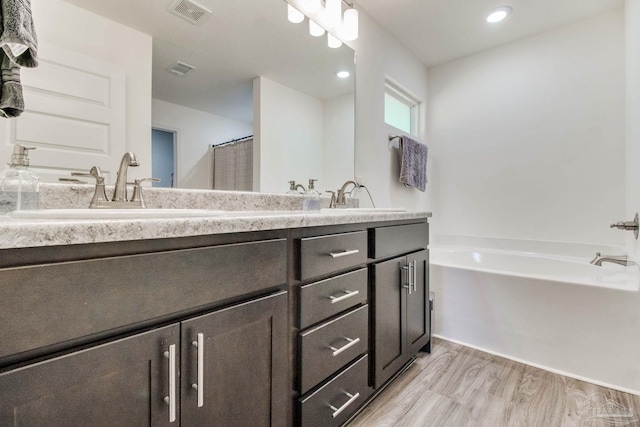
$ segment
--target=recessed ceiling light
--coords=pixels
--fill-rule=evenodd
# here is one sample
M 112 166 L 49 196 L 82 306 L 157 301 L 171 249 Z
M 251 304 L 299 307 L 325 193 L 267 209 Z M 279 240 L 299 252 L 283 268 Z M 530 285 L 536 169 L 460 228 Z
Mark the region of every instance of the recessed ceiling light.
M 503 20 L 512 12 L 512 8 L 507 6 L 503 6 L 496 9 L 492 10 L 488 16 L 487 15 L 486 21 L 490 23 L 495 23 L 499 22 Z
M 345 79 L 349 77 L 350 76 L 350 72 L 345 70 L 341 71 L 338 71 L 336 74 L 337 77 L 343 79 Z

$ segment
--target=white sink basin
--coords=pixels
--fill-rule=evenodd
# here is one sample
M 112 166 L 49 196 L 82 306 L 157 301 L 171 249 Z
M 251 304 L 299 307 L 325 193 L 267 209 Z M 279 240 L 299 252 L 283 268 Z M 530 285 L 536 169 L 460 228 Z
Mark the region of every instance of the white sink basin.
M 393 208 L 325 208 L 320 211 L 324 213 L 384 213 L 403 212 L 407 211 L 403 209 Z
M 29 210 L 13 211 L 8 214 L 9 217 L 27 219 L 133 219 L 156 218 L 172 218 L 220 216 L 227 211 L 200 209 L 43 209 L 41 210 Z

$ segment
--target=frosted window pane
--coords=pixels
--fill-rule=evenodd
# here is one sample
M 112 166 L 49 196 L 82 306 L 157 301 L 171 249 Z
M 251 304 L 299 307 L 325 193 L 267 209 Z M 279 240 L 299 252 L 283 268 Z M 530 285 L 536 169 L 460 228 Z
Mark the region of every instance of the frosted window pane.
M 387 93 L 385 95 L 385 122 L 390 125 L 395 127 L 407 133 L 411 133 L 411 107 Z

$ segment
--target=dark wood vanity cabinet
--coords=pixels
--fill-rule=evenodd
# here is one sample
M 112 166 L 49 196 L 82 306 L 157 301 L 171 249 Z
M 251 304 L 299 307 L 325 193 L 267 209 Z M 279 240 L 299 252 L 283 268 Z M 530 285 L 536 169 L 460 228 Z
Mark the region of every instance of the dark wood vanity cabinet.
M 374 334 L 373 369 L 373 381 L 376 388 L 381 387 L 414 357 L 430 340 L 429 280 L 428 269 L 428 224 L 420 224 L 379 228 L 372 230 L 374 244 L 372 256 L 382 258 L 405 252 L 409 254 L 374 263 L 370 267 L 374 311 L 372 321 Z
M 288 338 L 286 275 L 286 239 L 250 242 L 0 269 L 0 294 L 19 293 L 0 300 L 0 317 L 3 321 L 0 338 L 5 348 L 24 350 L 16 354 L 2 353 L 0 369 L 0 425 L 41 426 L 236 426 L 287 426 L 288 389 Z M 72 344 L 57 341 L 61 337 L 70 337 Z M 51 336 L 43 336 L 41 328 L 51 332 Z M 246 269 L 248 259 L 255 269 Z M 109 275 L 109 267 L 119 268 Z
M 416 220 L 343 225 L 167 239 L 17 250 L 0 257 L 0 425 L 35 426 L 272 426 L 335 427 L 343 425 L 429 341 L 428 226 L 425 217 Z

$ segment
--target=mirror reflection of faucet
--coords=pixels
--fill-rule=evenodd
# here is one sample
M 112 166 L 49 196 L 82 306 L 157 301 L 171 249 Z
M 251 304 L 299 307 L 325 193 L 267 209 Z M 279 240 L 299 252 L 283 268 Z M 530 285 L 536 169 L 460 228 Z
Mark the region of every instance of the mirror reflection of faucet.
M 306 188 L 302 184 L 298 184 L 293 180 L 287 182 L 290 184 L 290 188 L 287 192 L 287 194 L 299 194 L 304 193 L 306 192 Z M 298 191 L 301 190 L 303 191 Z

